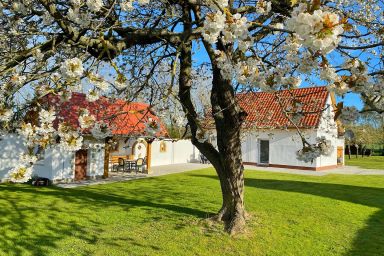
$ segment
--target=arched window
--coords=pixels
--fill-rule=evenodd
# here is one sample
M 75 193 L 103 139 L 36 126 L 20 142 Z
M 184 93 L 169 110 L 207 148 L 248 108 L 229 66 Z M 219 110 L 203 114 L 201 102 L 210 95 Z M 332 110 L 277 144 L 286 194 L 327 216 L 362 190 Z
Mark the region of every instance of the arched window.
M 142 140 L 140 139 L 136 141 L 135 142 L 132 146 L 132 155 L 136 158 L 142 158 L 146 156 L 146 150 L 147 144 L 145 140 Z

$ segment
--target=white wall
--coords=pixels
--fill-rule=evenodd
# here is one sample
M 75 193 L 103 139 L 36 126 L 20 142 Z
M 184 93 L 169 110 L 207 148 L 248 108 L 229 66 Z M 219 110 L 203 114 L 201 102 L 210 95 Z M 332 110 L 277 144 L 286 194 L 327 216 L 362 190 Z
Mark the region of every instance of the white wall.
M 323 155 L 319 157 L 317 163 L 317 167 L 328 166 L 333 166 L 337 165 L 337 147 L 343 139 L 338 139 L 337 125 L 334 119 L 334 110 L 332 106 L 332 102 L 329 96 L 326 103 L 327 108 L 322 114 L 319 126 L 317 130 L 317 137 L 324 137 L 328 140 L 330 140 L 333 147 L 332 153 L 328 156 Z
M 8 172 L 18 164 L 19 157 L 21 153 L 25 152 L 25 148 L 23 144 L 23 141 L 17 136 L 13 134 L 8 134 L 1 137 L 0 138 L 0 180 L 2 180 L 6 178 Z
M 152 144 L 151 149 L 151 166 L 155 166 L 172 164 L 183 163 L 199 162 L 199 153 L 198 149 L 194 146 L 190 140 L 181 140 L 173 142 L 171 141 L 162 141 L 167 145 L 166 146 L 166 152 L 160 152 L 160 144 L 163 142 L 156 139 Z
M 33 174 L 38 176 L 40 177 L 44 177 L 50 179 L 54 178 L 53 177 L 52 168 L 52 155 L 53 151 L 51 148 L 47 148 L 42 154 L 42 159 L 36 162 L 33 167 Z
M 173 145 L 172 141 L 163 141 L 156 140 L 152 142 L 151 149 L 151 166 L 155 166 L 173 164 L 173 156 L 174 152 Z M 163 142 L 166 144 L 166 151 L 164 152 L 160 152 L 160 144 Z
M 246 135 L 242 142 L 242 153 L 243 161 L 246 162 L 259 163 L 259 140 L 269 140 L 269 164 L 288 165 L 295 166 L 316 167 L 316 160 L 312 163 L 306 163 L 297 159 L 296 152 L 302 148 L 301 138 L 300 137 L 295 130 L 279 130 L 271 130 L 256 132 Z M 304 132 L 305 136 L 309 142 L 314 143 L 316 136 L 316 131 L 312 130 L 306 130 L 302 132 Z
M 105 145 L 104 143 L 94 142 L 89 142 L 88 156 L 87 163 L 87 173 L 86 175 L 91 177 L 94 178 L 97 176 L 102 176 L 104 173 L 104 167 Z
M 337 146 L 344 146 L 344 138 L 338 138 L 336 122 L 334 120 L 334 113 L 331 99 L 329 96 L 326 103 L 327 107 L 322 114 L 318 129 L 301 129 L 309 143 L 316 143 L 316 138 L 324 136 L 326 139 L 331 140 L 333 147 L 332 155 L 319 157 L 312 163 L 307 163 L 297 160 L 296 152 L 302 148 L 302 145 L 300 137 L 297 133 L 297 131 L 292 129 L 287 131 L 279 130 L 269 130 L 257 132 L 253 132 L 252 134 L 245 134 L 245 137 L 242 142 L 242 149 L 243 161 L 246 162 L 259 163 L 259 139 L 270 140 L 270 164 L 289 165 L 293 166 L 316 167 L 333 166 L 337 165 Z
M 131 138 L 126 141 L 126 138 L 119 138 L 118 141 L 118 149 L 115 151 L 113 151 L 109 154 L 112 156 L 124 156 L 131 155 L 134 146 L 135 150 L 134 158 L 136 159 L 140 157 L 140 158 L 144 158 L 146 155 L 146 143 L 143 139 L 139 138 Z M 134 144 L 136 143 L 134 142 L 140 142 L 138 143 Z
M 118 141 L 118 150 L 116 151 L 111 151 L 110 154 L 112 156 L 119 156 L 128 155 L 132 154 L 132 147 L 133 143 L 137 140 L 133 139 L 128 139 L 125 143 L 126 138 L 119 138 Z
M 194 146 L 190 140 L 180 140 L 178 141 L 173 143 L 174 150 L 173 163 L 190 163 L 199 162 L 200 160 L 200 153 L 198 149 Z
M 48 178 L 52 180 L 59 179 L 73 178 L 74 172 L 74 153 L 64 151 L 58 147 L 54 147 L 52 148 L 47 148 L 43 154 L 43 158 L 35 163 L 32 170 L 32 175 Z M 21 138 L 17 135 L 13 134 L 5 135 L 0 142 L 0 180 L 5 179 L 9 170 L 15 167 L 19 162 L 19 158 L 20 154 L 25 153 L 26 149 Z
M 59 147 L 55 147 L 51 149 L 51 156 L 52 162 L 51 160 L 52 168 L 52 175 L 51 179 L 54 180 L 59 180 L 74 179 L 75 157 L 75 153 L 73 152 L 69 152 Z

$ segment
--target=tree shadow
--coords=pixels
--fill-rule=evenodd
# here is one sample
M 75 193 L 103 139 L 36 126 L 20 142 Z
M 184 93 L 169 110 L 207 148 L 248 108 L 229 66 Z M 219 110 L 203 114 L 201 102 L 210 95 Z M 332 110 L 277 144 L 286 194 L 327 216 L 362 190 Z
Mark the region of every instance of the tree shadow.
M 384 189 L 382 188 L 367 187 L 339 184 L 308 182 L 301 181 L 249 178 L 245 178 L 245 186 L 263 189 L 300 193 L 307 194 L 339 200 L 380 209 L 366 221 L 366 226 L 358 232 L 354 239 L 351 250 L 346 255 L 358 256 L 365 255 L 383 255 L 384 249 Z M 217 177 L 212 175 L 188 174 L 191 176 L 217 179 Z
M 95 244 L 98 240 L 98 233 L 103 229 L 97 228 L 103 225 L 100 220 L 79 221 L 82 218 L 87 218 L 81 208 L 86 206 L 89 211 L 101 211 L 108 207 L 118 207 L 123 211 L 128 212 L 137 208 L 147 212 L 151 212 L 152 217 L 160 214 L 174 217 L 174 213 L 202 218 L 207 216 L 207 212 L 197 209 L 182 206 L 172 202 L 168 203 L 155 201 L 162 195 L 155 196 L 150 200 L 145 196 L 135 199 L 135 194 L 144 194 L 146 189 L 140 189 L 127 196 L 117 194 L 107 193 L 108 189 L 87 188 L 65 189 L 57 187 L 38 188 L 25 185 L 8 185 L 0 184 L 0 230 L 6 231 L 0 237 L 0 254 L 11 255 L 49 255 L 51 249 L 60 247 L 56 244 L 66 237 L 73 237 L 81 240 L 88 244 Z M 67 204 L 71 206 L 65 209 L 57 205 L 58 200 Z M 71 220 L 61 219 L 64 213 L 72 216 Z M 164 189 L 171 189 L 170 187 L 161 188 L 165 194 Z M 35 226 L 38 231 L 33 232 Z M 44 200 L 39 203 L 40 198 Z M 148 248 L 153 250 L 157 248 Z M 142 221 L 150 221 L 146 219 Z

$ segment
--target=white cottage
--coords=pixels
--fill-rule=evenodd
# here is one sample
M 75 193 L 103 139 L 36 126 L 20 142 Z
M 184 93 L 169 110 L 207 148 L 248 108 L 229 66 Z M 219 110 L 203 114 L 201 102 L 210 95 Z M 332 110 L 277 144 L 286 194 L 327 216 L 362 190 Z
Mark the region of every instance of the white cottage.
M 336 104 L 334 95 L 327 90 L 326 87 L 313 87 L 309 88 L 304 88 L 271 92 L 253 92 L 236 95 L 240 105 L 248 113 L 242 132 L 242 157 L 244 164 L 307 170 L 323 170 L 337 167 L 344 164 L 344 145 L 343 130 L 339 122 L 335 121 Z M 332 153 L 328 156 L 323 156 L 319 157 L 312 162 L 306 162 L 298 160 L 296 154 L 298 150 L 302 149 L 302 141 L 295 126 L 289 119 L 293 120 L 301 132 L 310 144 L 315 143 L 318 137 L 324 137 L 332 143 L 333 148 Z M 300 115 L 295 115 L 296 110 L 303 113 Z M 288 116 L 283 113 L 286 112 Z
M 75 128 L 79 127 L 78 118 L 79 112 L 86 109 L 98 120 L 108 121 L 113 134 L 106 140 L 113 141 L 112 147 L 106 147 L 106 141 L 93 138 L 89 130 L 83 130 L 84 138 L 84 148 L 76 152 L 65 151 L 58 146 L 53 146 L 45 150 L 41 158 L 33 167 L 33 175 L 48 178 L 54 181 L 64 181 L 81 180 L 87 178 L 107 177 L 112 170 L 114 159 L 122 158 L 129 159 L 147 158 L 147 167 L 179 163 L 197 162 L 199 158 L 199 151 L 187 140 L 175 141 L 168 139 L 166 129 L 155 114 L 151 111 L 148 104 L 140 103 L 130 103 L 120 100 L 112 101 L 106 98 L 102 98 L 94 102 L 88 102 L 84 94 L 74 93 L 69 101 L 61 102 L 58 97 L 49 95 L 41 103 L 56 108 L 57 118 L 53 126 L 57 126 L 58 122 L 64 120 Z M 0 137 L 0 180 L 6 180 L 8 171 L 18 164 L 20 154 L 26 150 L 22 139 L 14 133 Z M 160 130 L 156 135 L 156 139 L 150 138 L 145 131 L 145 124 L 149 119 L 157 121 L 160 125 Z

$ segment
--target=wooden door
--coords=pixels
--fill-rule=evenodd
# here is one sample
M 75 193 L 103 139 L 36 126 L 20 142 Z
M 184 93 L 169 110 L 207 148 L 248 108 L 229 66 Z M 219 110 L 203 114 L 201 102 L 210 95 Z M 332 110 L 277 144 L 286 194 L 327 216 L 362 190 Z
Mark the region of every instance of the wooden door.
M 80 150 L 76 152 L 75 159 L 75 180 L 81 180 L 86 178 L 87 162 L 87 156 L 88 151 L 86 150 Z
M 337 147 L 337 164 L 339 165 L 343 165 L 343 147 Z
M 260 146 L 259 148 L 260 152 L 260 156 L 259 163 L 264 164 L 269 164 L 269 141 L 267 140 L 260 140 Z

